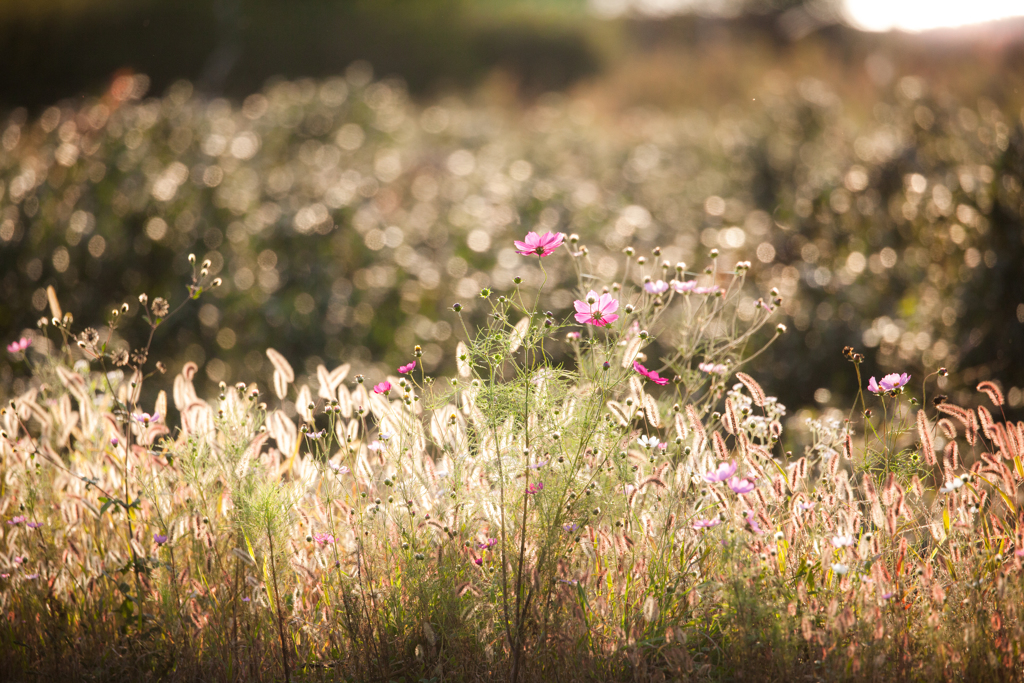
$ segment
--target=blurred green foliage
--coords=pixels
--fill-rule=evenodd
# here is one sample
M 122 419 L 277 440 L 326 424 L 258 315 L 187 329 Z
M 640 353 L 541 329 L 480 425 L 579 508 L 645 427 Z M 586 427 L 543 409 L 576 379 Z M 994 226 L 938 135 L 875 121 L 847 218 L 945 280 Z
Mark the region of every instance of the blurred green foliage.
M 601 279 L 622 278 L 625 246 L 703 269 L 710 248 L 721 249 L 724 266 L 750 259 L 757 290 L 740 310 L 752 314 L 755 298 L 777 286 L 792 330 L 754 372 L 787 404 L 843 403 L 856 390 L 839 350 L 849 344 L 867 352 L 869 373 L 898 368 L 917 376 L 947 365 L 961 385 L 998 377 L 1018 407 L 1024 382 L 1022 185 L 1024 153 L 1020 116 L 984 99 L 967 107 L 915 77 L 895 78 L 867 117 L 849 115 L 842 99 L 823 81 L 774 73 L 763 81 L 752 106 L 667 112 L 646 107 L 604 112 L 583 97 L 548 94 L 526 108 L 500 108 L 455 97 L 415 105 L 400 81 L 376 81 L 367 63 L 355 63 L 340 78 L 275 82 L 240 103 L 197 95 L 190 83 L 179 81 L 162 97 L 142 99 L 147 79 L 125 74 L 103 96 L 47 109 L 36 119 L 17 109 L 0 125 L 0 325 L 16 336 L 47 311 L 45 287 L 51 283 L 79 326 L 102 327 L 111 308 L 142 293 L 182 300 L 189 252 L 210 260 L 227 284 L 180 319 L 158 330 L 156 349 L 172 371 L 189 358 L 200 363 L 209 382 L 261 381 L 270 374 L 263 348 L 275 347 L 313 372 L 317 363 L 350 361 L 371 377 L 408 358 L 414 344 L 422 344 L 427 371 L 449 364 L 461 326 L 449 307 L 460 300 L 472 322 L 484 314 L 477 294 L 484 286 L 506 291 L 517 274 L 534 288 L 542 277 L 535 261 L 515 255 L 511 242 L 530 229 L 578 233 L 588 249 L 591 272 Z M 575 296 L 568 259 L 550 258 L 544 262 L 555 288 L 544 306 L 566 314 Z M 23 387 L 6 357 L 0 375 L 4 391 Z M 125 346 L 143 345 L 127 327 Z

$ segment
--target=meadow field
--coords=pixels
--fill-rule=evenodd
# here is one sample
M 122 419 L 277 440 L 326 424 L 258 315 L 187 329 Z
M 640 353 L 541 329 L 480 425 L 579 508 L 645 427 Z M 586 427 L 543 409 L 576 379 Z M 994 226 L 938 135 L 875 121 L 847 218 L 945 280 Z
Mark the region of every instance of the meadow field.
M 100 95 L 7 112 L 0 122 L 0 313 L 6 350 L 0 370 L 0 676 L 5 680 L 631 681 L 636 680 L 1021 680 L 1024 676 L 1024 277 L 1024 117 L 1019 101 L 955 89 L 875 56 L 865 62 L 861 85 L 767 68 L 734 101 L 688 107 L 673 101 L 610 101 L 609 92 L 650 90 L 636 78 L 679 75 L 656 55 L 623 67 L 608 79 L 520 100 L 500 72 L 475 90 L 417 97 L 361 60 L 331 78 L 277 79 L 241 98 L 212 97 L 183 79 L 154 94 L 145 75 L 124 71 Z

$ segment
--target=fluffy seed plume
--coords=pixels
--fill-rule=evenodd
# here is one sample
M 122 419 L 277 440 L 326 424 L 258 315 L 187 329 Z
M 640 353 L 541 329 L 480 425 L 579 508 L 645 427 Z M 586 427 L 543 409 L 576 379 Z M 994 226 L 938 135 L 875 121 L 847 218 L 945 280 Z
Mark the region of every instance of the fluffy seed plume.
M 925 412 L 923 409 L 917 412 L 917 427 L 922 445 L 922 450 L 925 460 L 929 466 L 933 466 L 936 461 L 933 441 Z
M 746 373 L 738 372 L 734 375 L 747 388 L 751 395 L 753 401 L 756 406 L 763 407 L 766 399 L 765 393 L 759 383 Z
M 983 381 L 977 385 L 976 389 L 980 392 L 984 392 L 995 406 L 1004 406 L 1004 398 L 1002 393 L 998 386 L 993 381 Z

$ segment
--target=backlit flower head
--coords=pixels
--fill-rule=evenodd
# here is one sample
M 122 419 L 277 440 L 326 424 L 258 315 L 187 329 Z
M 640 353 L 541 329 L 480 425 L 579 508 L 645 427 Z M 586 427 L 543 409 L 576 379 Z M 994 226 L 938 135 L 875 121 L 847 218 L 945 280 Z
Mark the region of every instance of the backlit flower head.
M 158 422 L 160 419 L 160 414 L 158 413 L 151 414 L 144 412 L 136 414 L 133 414 L 133 418 L 138 422 L 145 424 L 149 424 L 153 422 Z
M 711 483 L 716 483 L 724 481 L 728 479 L 734 475 L 737 469 L 737 466 L 735 462 L 724 463 L 724 462 L 719 464 L 718 468 L 715 471 L 706 473 L 703 477 L 706 482 Z
M 8 352 L 12 354 L 18 353 L 23 351 L 31 345 L 31 340 L 27 338 L 23 337 L 18 340 L 10 343 L 7 347 Z
M 899 390 L 908 383 L 910 376 L 906 373 L 899 374 L 895 373 L 891 373 L 884 376 L 880 381 L 876 382 L 876 378 L 872 376 L 869 381 L 868 386 L 869 391 L 878 394 Z
M 756 486 L 750 480 L 733 476 L 733 477 L 729 479 L 728 485 L 732 491 L 738 494 L 744 494 L 752 492 Z
M 413 361 L 408 364 L 398 367 L 398 372 L 401 374 L 407 374 L 411 372 L 415 369 L 416 365 L 416 361 Z
M 543 235 L 539 235 L 535 232 L 531 231 L 527 235 L 524 241 L 513 241 L 519 255 L 537 255 L 540 257 L 545 257 L 551 254 L 563 243 L 564 235 L 560 233 L 545 232 Z
M 650 370 L 635 360 L 632 365 L 636 371 L 658 385 L 664 385 L 668 383 L 668 379 L 661 377 L 656 371 Z
M 586 300 L 575 300 L 576 319 L 578 323 L 591 324 L 598 326 L 605 326 L 617 320 L 619 316 L 615 312 L 619 306 L 619 302 L 608 293 L 598 294 L 592 290 L 587 293 Z
M 373 387 L 373 392 L 377 394 L 381 394 L 386 395 L 391 391 L 392 387 L 390 382 L 385 381 L 378 384 Z
M 837 548 L 842 547 L 848 547 L 854 545 L 855 541 L 852 535 L 837 535 L 832 538 L 832 545 Z
M 645 283 L 643 287 L 645 291 L 651 294 L 660 294 L 666 292 L 669 287 L 668 283 L 661 280 L 653 281 Z
M 698 365 L 698 368 L 705 373 L 714 374 L 725 374 L 727 371 L 727 366 L 723 364 L 719 364 L 703 362 Z
M 707 520 L 699 519 L 693 522 L 692 525 L 694 529 L 702 529 L 711 528 L 718 525 L 720 522 L 720 520 L 716 518 L 712 518 Z

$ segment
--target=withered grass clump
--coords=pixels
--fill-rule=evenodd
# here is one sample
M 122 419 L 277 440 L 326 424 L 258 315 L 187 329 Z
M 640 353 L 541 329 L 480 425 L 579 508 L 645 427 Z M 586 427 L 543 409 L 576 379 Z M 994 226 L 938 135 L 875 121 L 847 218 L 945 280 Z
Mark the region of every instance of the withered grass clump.
M 934 404 L 904 381 L 859 397 L 847 420 L 812 420 L 803 452 L 784 451 L 784 407 L 758 384 L 757 355 L 786 328 L 771 321 L 781 302 L 776 291 L 758 301 L 753 315 L 737 315 L 749 263 L 722 268 L 715 252 L 700 275 L 626 256 L 626 282 L 595 291 L 587 251 L 572 241 L 549 258 L 570 258 L 581 275 L 575 320 L 545 312 L 545 288 L 481 293 L 492 309 L 483 330 L 461 326 L 454 377 L 428 376 L 416 348 L 399 373 L 373 385 L 345 365 L 300 378 L 285 356 L 269 348 L 273 392 L 240 382 L 208 400 L 197 395 L 189 362 L 152 406 L 139 405 L 143 383 L 162 381 L 150 349 L 153 331 L 175 313 L 167 301 L 140 296 L 149 342 L 131 350 L 117 334 L 124 309 L 115 310 L 105 331 L 76 331 L 54 295 L 40 335 L 8 350 L 32 369 L 31 389 L 11 401 L 1 415 L 0 678 L 19 680 L 602 680 L 1019 680 L 1024 669 L 1021 623 L 1023 541 L 1020 512 L 1024 424 L 1006 418 L 998 384 L 978 385 L 991 407 Z M 215 285 L 204 264 L 194 269 L 185 304 Z M 558 366 L 550 359 L 556 346 L 573 362 Z M 849 351 L 859 383 L 861 356 Z

